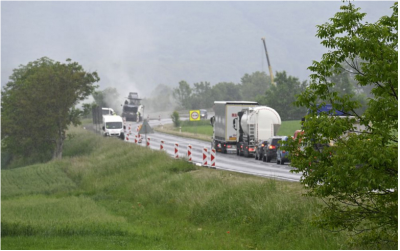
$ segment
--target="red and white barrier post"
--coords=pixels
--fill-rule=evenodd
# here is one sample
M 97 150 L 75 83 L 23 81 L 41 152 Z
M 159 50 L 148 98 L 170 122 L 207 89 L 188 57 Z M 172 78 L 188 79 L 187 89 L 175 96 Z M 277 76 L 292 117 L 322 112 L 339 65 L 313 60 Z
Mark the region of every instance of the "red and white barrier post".
M 135 144 L 138 144 L 138 136 L 139 135 L 135 134 Z
M 175 159 L 178 159 L 179 157 L 179 148 L 178 150 L 179 144 L 177 143 L 175 143 L 175 150 L 174 151 L 175 155 Z
M 210 166 L 212 168 L 216 168 L 216 164 L 215 161 L 216 163 L 215 159 L 216 155 L 216 150 L 213 148 L 212 147 L 210 154 L 211 152 L 210 159 L 210 163 L 211 161 Z
M 190 145 L 188 145 L 187 150 L 187 157 L 189 162 L 192 162 L 192 146 Z
M 147 137 L 146 146 L 149 147 L 150 147 L 150 137 Z
M 205 146 L 203 149 L 203 157 L 202 164 L 203 166 L 207 166 L 208 165 L 207 161 L 208 159 L 208 150 Z

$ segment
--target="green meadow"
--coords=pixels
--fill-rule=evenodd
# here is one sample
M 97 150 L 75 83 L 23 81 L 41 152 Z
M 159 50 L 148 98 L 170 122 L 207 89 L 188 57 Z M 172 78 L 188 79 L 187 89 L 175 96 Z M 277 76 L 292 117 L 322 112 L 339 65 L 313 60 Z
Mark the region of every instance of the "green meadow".
M 68 131 L 73 137 L 66 142 L 63 159 L 46 163 L 5 170 L 1 171 L 1 249 L 214 249 L 352 249 L 347 243 L 349 236 L 344 232 L 335 233 L 316 228 L 310 222 L 320 210 L 320 202 L 313 198 L 302 196 L 303 188 L 299 183 L 287 182 L 195 166 L 181 159 L 177 160 L 170 158 L 166 153 L 126 143 L 116 138 L 104 138 L 79 128 L 74 128 Z M 363 245 L 355 248 L 362 249 Z
M 176 128 L 171 125 L 164 126 L 162 130 L 158 127 L 155 128 L 157 131 L 171 133 L 171 134 L 180 135 L 187 137 L 195 138 L 203 140 L 210 141 L 211 137 L 213 134 L 213 128 L 210 124 L 210 120 L 190 121 L 181 121 L 181 128 L 179 133 L 179 128 Z M 277 135 L 286 136 L 293 136 L 295 131 L 301 129 L 300 119 L 293 121 L 283 121 L 278 131 Z
M 213 133 L 213 128 L 210 124 L 210 120 L 203 120 L 199 121 L 182 121 L 181 128 L 181 132 L 186 132 L 198 134 L 203 134 L 211 137 Z M 277 135 L 288 136 L 293 136 L 295 131 L 301 129 L 301 125 L 299 120 L 294 120 L 296 121 L 282 121 L 281 127 L 280 127 L 278 132 Z

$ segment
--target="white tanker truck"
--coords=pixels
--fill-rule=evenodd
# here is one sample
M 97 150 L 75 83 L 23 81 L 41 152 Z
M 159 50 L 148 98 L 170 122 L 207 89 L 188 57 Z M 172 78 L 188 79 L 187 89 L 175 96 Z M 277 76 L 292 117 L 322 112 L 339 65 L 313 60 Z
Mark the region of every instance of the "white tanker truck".
M 237 117 L 234 122 L 234 126 L 237 132 L 237 155 L 243 155 L 247 157 L 255 154 L 256 146 L 260 141 L 266 140 L 271 137 L 276 136 L 281 124 L 281 119 L 279 115 L 275 110 L 270 107 L 264 106 L 257 106 L 255 107 L 250 107 L 243 109 L 239 112 Z

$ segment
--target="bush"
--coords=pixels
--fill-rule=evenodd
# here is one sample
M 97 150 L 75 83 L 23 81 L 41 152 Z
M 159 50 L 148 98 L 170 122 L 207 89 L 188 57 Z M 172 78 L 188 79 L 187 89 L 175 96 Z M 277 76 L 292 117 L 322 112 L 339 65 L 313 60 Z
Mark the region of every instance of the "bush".
M 175 127 L 179 127 L 181 124 L 181 122 L 179 114 L 177 111 L 174 111 L 171 116 L 171 118 Z

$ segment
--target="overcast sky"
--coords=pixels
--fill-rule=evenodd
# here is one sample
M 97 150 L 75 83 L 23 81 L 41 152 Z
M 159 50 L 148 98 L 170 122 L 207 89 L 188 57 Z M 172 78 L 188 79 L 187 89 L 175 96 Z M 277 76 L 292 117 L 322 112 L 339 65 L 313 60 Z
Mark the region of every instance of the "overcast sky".
M 229 82 L 240 83 L 240 79 L 244 74 L 264 70 L 269 74 L 261 40 L 265 36 L 274 73 L 285 70 L 290 75 L 297 77 L 302 81 L 307 80 L 310 73 L 307 68 L 315 60 L 319 60 L 325 50 L 315 36 L 317 25 L 328 21 L 339 9 L 342 1 L 320 2 L 161 2 L 81 2 L 77 1 L 63 2 L 50 1 L 38 2 L 15 2 L 1 1 L 1 85 L 5 86 L 13 69 L 44 56 L 63 63 L 67 57 L 79 63 L 88 71 L 97 71 L 100 77 L 100 89 L 116 86 L 121 94 L 137 90 L 142 97 L 148 95 L 159 84 L 165 84 L 175 88 L 180 80 L 184 80 L 191 84 L 202 81 L 209 81 L 212 85 L 221 82 Z M 383 15 L 390 15 L 393 1 L 365 2 L 355 1 L 355 5 L 368 15 L 365 20 L 374 22 Z

